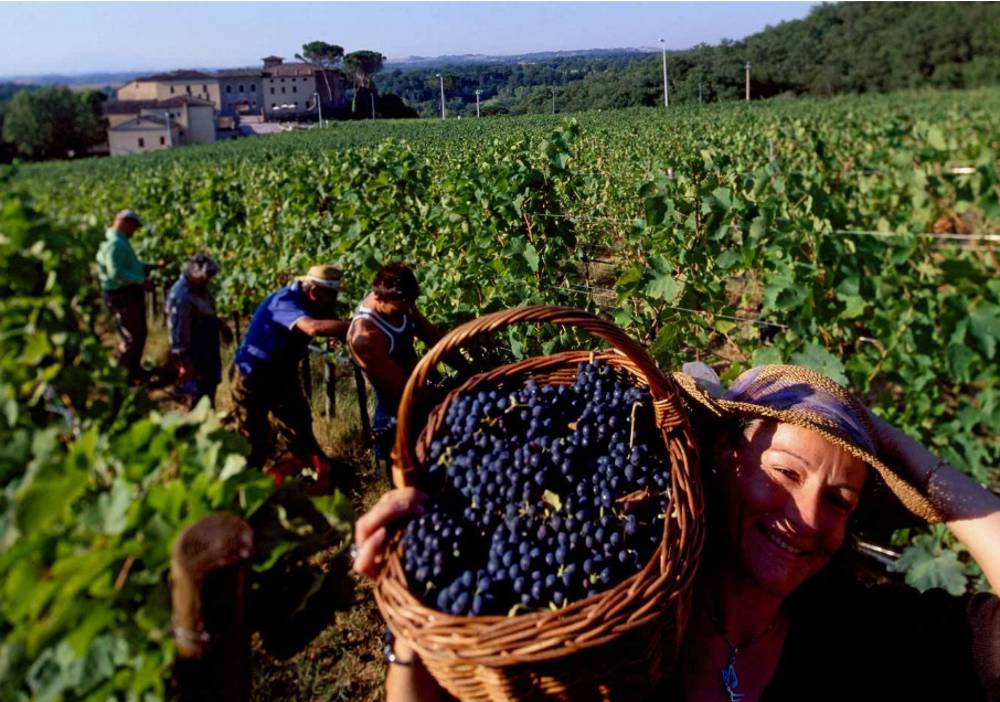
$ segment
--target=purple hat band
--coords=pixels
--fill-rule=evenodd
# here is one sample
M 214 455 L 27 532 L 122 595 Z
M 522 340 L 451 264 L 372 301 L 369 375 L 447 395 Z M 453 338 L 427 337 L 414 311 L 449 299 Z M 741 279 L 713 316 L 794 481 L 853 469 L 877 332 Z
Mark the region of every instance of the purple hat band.
M 798 379 L 792 379 L 775 376 L 758 378 L 763 367 L 758 366 L 741 374 L 723 396 L 726 400 L 760 405 L 781 411 L 793 410 L 810 412 L 822 417 L 836 426 L 838 430 L 858 446 L 870 454 L 877 455 L 876 447 L 863 419 L 858 413 L 858 409 L 849 402 L 811 383 Z

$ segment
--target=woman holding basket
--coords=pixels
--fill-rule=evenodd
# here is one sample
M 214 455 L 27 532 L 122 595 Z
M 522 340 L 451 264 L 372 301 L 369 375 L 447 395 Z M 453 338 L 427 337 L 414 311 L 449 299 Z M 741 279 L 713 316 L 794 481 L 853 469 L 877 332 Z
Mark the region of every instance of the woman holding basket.
M 862 514 L 883 508 L 887 497 L 929 522 L 944 522 L 979 565 L 994 591 L 1000 590 L 1000 500 L 898 430 L 868 412 L 852 395 L 821 374 L 793 366 L 762 366 L 743 373 L 727 391 L 708 366 L 690 363 L 676 379 L 704 437 L 702 447 L 708 531 L 680 658 L 657 699 L 753 701 L 863 699 L 1000 700 L 1000 598 L 986 593 L 957 598 L 935 589 L 921 594 L 912 589 L 881 586 L 863 588 L 851 574 L 852 532 Z M 422 513 L 426 498 L 411 488 L 391 490 L 356 524 L 357 572 L 375 575 L 387 526 Z M 387 700 L 449 700 L 413 654 L 397 641 L 386 682 Z

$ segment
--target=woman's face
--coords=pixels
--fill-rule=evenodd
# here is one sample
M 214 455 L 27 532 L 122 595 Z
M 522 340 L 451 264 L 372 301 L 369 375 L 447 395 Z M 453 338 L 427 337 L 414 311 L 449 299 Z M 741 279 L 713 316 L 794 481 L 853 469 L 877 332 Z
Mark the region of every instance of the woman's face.
M 723 485 L 729 553 L 759 588 L 784 598 L 825 566 L 844 541 L 848 519 L 855 508 L 868 469 L 863 462 L 810 430 L 790 424 L 763 422 L 748 430 L 736 448 L 722 450 L 719 456 Z

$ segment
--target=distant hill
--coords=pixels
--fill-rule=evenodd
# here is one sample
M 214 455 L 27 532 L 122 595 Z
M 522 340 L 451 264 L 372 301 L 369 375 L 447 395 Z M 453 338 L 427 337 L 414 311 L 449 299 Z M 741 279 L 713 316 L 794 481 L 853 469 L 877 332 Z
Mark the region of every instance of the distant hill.
M 6 76 L 0 76 L 0 82 L 19 83 L 28 83 L 37 85 L 96 86 L 119 86 L 141 76 L 150 75 L 167 70 L 175 70 L 171 68 L 163 71 L 151 70 L 141 71 L 105 72 L 95 72 L 76 74 L 53 74 Z M 191 70 L 213 71 L 217 69 L 195 68 Z
M 475 91 L 479 89 L 486 114 L 519 112 L 517 105 L 524 97 L 540 86 L 561 87 L 593 75 L 622 71 L 633 63 L 647 60 L 650 52 L 639 49 L 598 49 L 585 51 L 545 52 L 497 57 L 484 57 L 479 61 L 454 62 L 450 60 L 463 57 L 441 57 L 404 64 L 391 63 L 376 78 L 379 92 L 397 94 L 423 116 L 440 115 L 438 72 L 445 77 L 446 106 L 449 114 L 475 115 Z
M 82 84 L 93 85 L 120 85 L 148 72 L 100 72 L 80 74 L 53 74 L 31 75 L 0 76 L 0 81 L 10 83 L 19 84 L 52 85 L 65 85 L 70 86 Z
M 38 88 L 39 86 L 35 84 L 26 83 L 4 82 L 0 82 L 0 104 L 7 102 L 13 97 L 13 95 L 22 90 L 33 90 Z
M 1000 83 L 1000 3 L 847 2 L 817 5 L 805 18 L 773 25 L 743 39 L 668 53 L 671 104 L 743 99 L 745 63 L 751 63 L 751 95 L 755 99 L 780 96 L 881 92 L 918 87 L 969 88 Z M 633 49 L 547 58 L 535 53 L 532 62 L 491 62 L 427 66 L 393 67 L 377 77 L 380 91 L 397 93 L 426 117 L 439 114 L 436 71 L 451 74 L 446 90 L 448 114 L 474 115 L 477 88 L 486 114 L 525 114 L 555 110 L 559 112 L 663 104 L 662 60 L 647 50 Z
M 607 56 L 627 54 L 641 54 L 654 49 L 616 48 L 612 49 L 589 49 L 565 51 L 550 51 L 509 55 L 488 55 L 474 54 L 446 55 L 431 57 L 416 56 L 388 59 L 385 64 L 386 70 L 424 68 L 492 63 L 513 64 L 579 56 Z M 143 71 L 97 72 L 74 74 L 53 73 L 30 75 L 0 75 L 0 83 L 47 85 L 87 86 L 104 85 L 121 85 L 138 77 L 177 69 L 177 66 Z M 220 68 L 193 67 L 192 70 L 214 72 Z
M 403 70 L 424 68 L 449 67 L 472 64 L 505 64 L 534 63 L 552 60 L 579 57 L 617 57 L 625 55 L 633 55 L 646 54 L 652 51 L 659 52 L 659 49 L 630 48 L 614 48 L 610 49 L 595 49 L 535 52 L 509 55 L 491 55 L 475 54 L 445 55 L 434 57 L 413 56 L 405 58 L 388 59 L 384 65 L 387 70 L 399 69 Z

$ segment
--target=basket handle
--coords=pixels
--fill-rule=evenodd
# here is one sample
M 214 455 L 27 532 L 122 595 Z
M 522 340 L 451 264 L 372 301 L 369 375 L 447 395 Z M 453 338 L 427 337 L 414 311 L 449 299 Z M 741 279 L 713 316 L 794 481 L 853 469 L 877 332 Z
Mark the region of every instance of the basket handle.
M 415 421 L 414 412 L 416 396 L 425 385 L 428 377 L 443 357 L 459 349 L 467 342 L 477 337 L 495 332 L 511 325 L 526 322 L 542 322 L 560 326 L 578 327 L 590 335 L 608 341 L 612 347 L 623 354 L 640 369 L 649 387 L 653 400 L 668 404 L 676 412 L 680 412 L 679 399 L 673 389 L 672 382 L 663 375 L 645 349 L 614 324 L 585 311 L 569 307 L 537 305 L 510 309 L 489 314 L 463 324 L 450 331 L 430 349 L 413 370 L 404 389 L 398 409 L 396 442 L 393 454 L 393 480 L 397 487 L 411 485 L 416 463 L 412 445 L 418 428 L 413 426 Z

